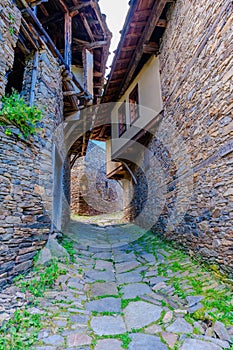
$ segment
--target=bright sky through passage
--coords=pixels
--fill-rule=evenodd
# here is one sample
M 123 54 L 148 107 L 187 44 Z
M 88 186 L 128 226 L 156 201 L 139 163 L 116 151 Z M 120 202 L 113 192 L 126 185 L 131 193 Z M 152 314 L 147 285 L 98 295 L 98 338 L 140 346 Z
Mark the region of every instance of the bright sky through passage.
M 120 34 L 119 32 L 123 27 L 129 7 L 128 2 L 129 4 L 129 0 L 100 0 L 99 3 L 101 10 L 101 12 L 107 16 L 107 24 L 109 28 L 113 35 L 111 46 L 110 50 L 111 54 L 108 61 L 107 65 L 109 68 L 111 64 L 114 56 L 113 51 L 116 50 L 120 39 Z M 108 69 L 107 74 L 109 73 L 110 69 Z

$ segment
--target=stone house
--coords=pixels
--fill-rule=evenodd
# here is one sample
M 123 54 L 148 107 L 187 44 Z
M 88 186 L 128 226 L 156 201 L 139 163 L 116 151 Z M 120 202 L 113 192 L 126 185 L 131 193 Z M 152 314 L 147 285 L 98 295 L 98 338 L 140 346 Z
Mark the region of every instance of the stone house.
M 98 105 L 101 96 L 111 36 L 97 1 L 93 0 L 87 2 L 67 0 L 52 0 L 48 2 L 28 0 L 2 0 L 0 6 L 0 98 L 7 93 L 11 93 L 12 88 L 16 89 L 30 106 L 34 105 L 42 110 L 43 117 L 40 123 L 40 132 L 24 141 L 18 137 L 19 131 L 17 127 L 9 125 L 12 135 L 6 135 L 4 126 L 0 126 L 0 139 L 1 155 L 0 180 L 1 184 L 0 193 L 0 287 L 20 273 L 32 267 L 34 254 L 47 242 L 49 233 L 63 228 L 69 216 L 70 192 L 70 169 L 73 161 L 86 153 L 88 134 L 86 124 L 91 125 L 94 119 L 81 112 L 94 104 Z
M 134 0 L 131 4 L 115 56 L 103 99 L 103 107 L 110 113 L 99 117 L 99 123 L 95 133 L 96 138 L 107 140 L 107 178 L 121 180 L 123 184 L 125 217 L 136 223 L 184 246 L 191 254 L 206 261 L 221 272 L 232 274 L 233 262 L 233 152 L 233 103 L 232 99 L 233 85 L 233 60 L 232 56 L 233 42 L 233 8 L 232 1 L 224 0 L 178 1 L 156 0 Z
M 122 210 L 122 203 L 123 193 L 121 185 L 117 182 L 106 178 L 106 152 L 104 148 L 98 144 L 90 140 L 88 145 L 87 152 L 85 157 L 80 157 L 75 163 L 71 171 L 71 210 L 72 214 L 87 215 L 95 215 L 113 213 L 118 212 Z

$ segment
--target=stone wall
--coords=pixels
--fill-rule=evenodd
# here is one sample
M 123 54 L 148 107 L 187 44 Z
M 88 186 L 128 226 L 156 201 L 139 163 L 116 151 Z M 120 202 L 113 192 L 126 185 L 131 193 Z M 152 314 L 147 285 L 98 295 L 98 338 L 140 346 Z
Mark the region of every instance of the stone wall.
M 233 129 L 233 107 L 232 94 L 233 62 L 232 58 L 233 42 L 233 31 L 232 1 L 218 1 L 208 0 L 196 1 L 177 0 L 171 9 L 168 25 L 163 38 L 160 57 L 162 91 L 164 110 L 161 116 L 162 121 L 157 129 L 152 132 L 153 136 L 148 146 L 149 158 L 144 153 L 138 160 L 138 167 L 135 171 L 137 178 L 144 171 L 145 176 L 138 186 L 132 186 L 133 200 L 127 204 L 126 215 L 131 219 L 144 210 L 147 202 L 153 207 L 158 209 L 157 213 L 147 213 L 154 218 L 154 232 L 163 234 L 167 238 L 182 244 L 193 255 L 200 257 L 216 267 L 220 265 L 220 271 L 233 274 L 233 187 L 233 145 L 232 141 Z M 150 168 L 145 168 L 146 158 Z M 152 187 L 154 192 L 149 192 Z
M 90 141 L 89 144 L 86 157 L 83 157 L 77 160 L 72 170 L 71 175 L 71 209 L 72 213 L 82 215 L 96 215 L 106 213 L 113 213 L 122 210 L 122 198 L 123 196 L 122 189 L 117 182 L 106 178 L 106 154 L 105 150 Z
M 59 189 L 54 188 L 54 150 L 56 146 L 63 164 L 65 166 L 66 155 L 63 145 L 64 136 L 61 122 L 63 117 L 63 105 L 62 82 L 60 67 L 57 61 L 45 47 L 39 54 L 39 63 L 37 73 L 34 104 L 43 111 L 43 116 L 38 134 L 30 138 L 27 142 L 19 140 L 16 135 L 18 130 L 13 128 L 13 135 L 10 137 L 5 134 L 4 127 L 0 127 L 0 146 L 1 150 L 0 159 L 0 179 L 1 183 L 0 196 L 1 205 L 0 212 L 0 288 L 19 273 L 23 273 L 33 265 L 33 258 L 36 253 L 46 242 L 50 231 L 54 229 L 53 220 L 53 199 L 55 194 Z M 7 14 L 13 14 L 15 21 L 14 26 L 19 26 L 20 18 L 18 10 L 10 2 L 2 1 L 0 7 L 0 22 L 1 26 L 0 43 L 1 60 L 0 65 L 0 96 L 2 96 L 7 82 L 5 72 L 13 67 L 14 47 L 18 36 L 9 35 L 9 18 Z M 32 52 L 32 56 L 27 59 L 24 77 L 22 94 L 28 102 L 31 85 L 34 56 Z M 13 30 L 17 35 L 17 29 Z
M 42 198 L 50 217 L 53 218 L 53 197 L 57 194 L 53 191 L 62 193 L 64 205 L 65 206 L 65 200 L 62 188 L 53 188 L 55 172 L 55 158 L 54 153 L 56 148 L 62 164 L 66 161 L 66 153 L 65 149 L 63 127 L 61 123 L 63 119 L 63 103 L 62 84 L 61 69 L 57 61 L 47 49 L 39 52 L 39 63 L 37 71 L 37 80 L 35 90 L 35 105 L 43 111 L 43 119 L 40 126 L 41 130 L 39 137 L 35 136 L 35 143 L 40 144 L 40 152 L 38 156 L 38 161 L 41 165 L 39 169 L 39 186 L 37 190 L 40 195 L 42 192 Z M 31 85 L 31 81 L 34 58 L 33 54 L 28 60 L 25 71 L 25 76 L 22 94 L 27 102 L 29 97 L 29 93 Z M 63 174 L 63 169 L 58 170 Z
M 16 45 L 18 37 L 18 34 L 21 22 L 21 16 L 20 12 L 16 6 L 11 1 L 7 0 L 3 0 L 0 4 L 0 58 L 1 56 L 0 63 L 0 96 L 4 95 L 5 91 L 5 87 L 7 82 L 6 73 L 12 68 L 14 60 L 14 49 Z

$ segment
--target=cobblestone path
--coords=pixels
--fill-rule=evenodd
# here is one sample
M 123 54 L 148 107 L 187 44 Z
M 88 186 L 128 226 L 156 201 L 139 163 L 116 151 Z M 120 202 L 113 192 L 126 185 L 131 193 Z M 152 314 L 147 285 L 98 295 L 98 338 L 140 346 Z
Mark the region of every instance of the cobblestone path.
M 168 349 L 195 350 L 212 350 L 231 349 L 231 339 L 233 335 L 232 318 L 232 293 L 228 287 L 215 279 L 211 274 L 190 260 L 187 256 L 161 241 L 151 234 L 147 233 L 135 241 L 115 246 L 109 245 L 109 229 L 113 235 L 115 230 L 123 230 L 122 225 L 108 228 L 103 225 L 97 229 L 101 242 L 99 247 L 85 247 L 75 243 L 75 262 L 70 265 L 60 264 L 68 273 L 59 277 L 54 286 L 53 290 L 46 291 L 45 296 L 37 299 L 37 306 L 30 307 L 28 312 L 42 315 L 43 326 L 39 333 L 39 339 L 31 349 L 44 350 L 58 350 L 63 349 L 78 350 L 121 350 L 126 348 L 130 350 L 164 350 Z M 70 232 L 70 237 L 75 238 L 75 224 Z M 88 225 L 84 234 L 85 241 L 88 236 Z M 107 244 L 103 246 L 105 233 Z M 94 230 L 94 226 L 90 225 L 89 230 Z M 122 232 L 127 233 L 127 225 Z M 0 300 L 4 300 L 2 295 L 0 293 Z M 5 313 L 7 308 L 7 303 L 5 303 Z

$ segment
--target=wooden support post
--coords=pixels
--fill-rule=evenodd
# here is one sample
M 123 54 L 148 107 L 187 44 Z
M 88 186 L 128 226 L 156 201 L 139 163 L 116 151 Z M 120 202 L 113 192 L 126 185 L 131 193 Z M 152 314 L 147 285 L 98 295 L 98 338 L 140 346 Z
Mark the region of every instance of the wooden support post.
M 34 104 L 35 94 L 35 89 L 36 85 L 37 75 L 39 59 L 39 51 L 37 51 L 35 52 L 34 61 L 32 75 L 32 79 L 30 93 L 30 101 L 29 103 L 31 108 Z
M 72 60 L 72 18 L 67 11 L 64 16 L 65 16 L 65 24 L 64 28 L 65 32 L 64 34 L 65 42 L 65 47 L 64 58 L 65 62 L 69 68 L 71 68 Z

